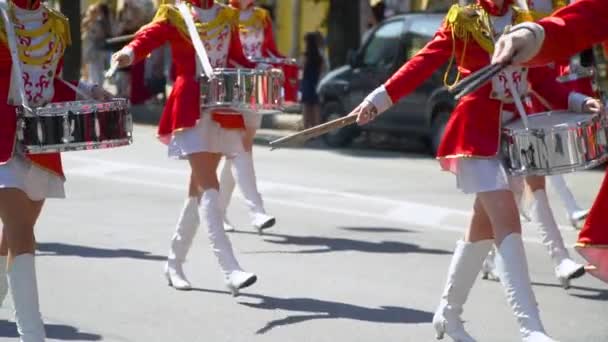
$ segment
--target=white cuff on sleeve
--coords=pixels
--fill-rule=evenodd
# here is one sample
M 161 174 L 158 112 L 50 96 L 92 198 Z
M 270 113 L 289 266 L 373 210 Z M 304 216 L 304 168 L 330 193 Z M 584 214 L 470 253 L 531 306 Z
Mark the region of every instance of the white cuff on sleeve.
M 568 108 L 570 111 L 577 112 L 583 112 L 583 107 L 585 103 L 590 97 L 587 96 L 583 94 L 576 92 L 572 92 L 569 94 L 568 101 Z
M 83 93 L 91 95 L 89 94 L 91 94 L 94 87 L 98 86 L 98 85 L 84 80 L 80 80 L 77 87 L 78 87 L 79 91 L 80 89 Z
M 127 46 L 122 49 L 121 52 L 129 56 L 129 65 L 131 65 L 133 63 L 134 59 L 134 53 L 133 49 Z
M 389 109 L 393 104 L 392 100 L 385 89 L 384 84 L 376 89 L 366 97 L 364 101 L 367 101 L 373 104 L 376 108 L 379 114 Z

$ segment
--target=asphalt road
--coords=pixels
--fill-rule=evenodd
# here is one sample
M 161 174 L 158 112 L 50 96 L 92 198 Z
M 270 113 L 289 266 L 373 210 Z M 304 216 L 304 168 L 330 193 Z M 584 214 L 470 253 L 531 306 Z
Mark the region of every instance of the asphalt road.
M 68 180 L 68 200 L 49 200 L 36 230 L 39 243 L 38 269 L 42 309 L 50 341 L 222 342 L 227 341 L 311 342 L 338 341 L 434 341 L 434 333 L 430 323 L 442 288 L 452 249 L 467 224 L 473 198 L 457 192 L 453 175 L 440 171 L 436 162 L 424 154 L 358 149 L 333 150 L 306 148 L 272 151 L 261 145 L 255 149 L 259 182 L 269 211 L 277 216 L 278 226 L 261 237 L 248 228 L 246 209 L 237 196 L 229 213 L 240 230 L 230 236 L 243 266 L 259 275 L 259 282 L 236 299 L 227 294 L 202 227 L 185 268 L 195 288 L 192 292 L 179 292 L 168 287 L 161 272 L 171 234 L 184 198 L 188 172 L 186 162 L 168 160 L 165 147 L 156 141 L 154 127 L 137 125 L 133 146 L 111 150 L 65 153 L 64 159 Z M 533 228 L 525 228 L 526 244 L 534 286 L 547 330 L 560 341 L 593 342 L 608 341 L 608 286 L 589 276 L 577 280 L 568 292 L 559 287 L 548 258 Z M 498 282 L 478 280 L 463 313 L 468 330 L 481 341 L 502 342 L 518 340 L 517 328 Z M 590 206 L 603 175 L 600 170 L 568 175 L 567 179 L 581 204 Z M 0 342 L 17 340 L 9 299 L 0 312 Z M 574 244 L 577 232 L 567 225 L 561 203 L 551 196 L 566 241 Z

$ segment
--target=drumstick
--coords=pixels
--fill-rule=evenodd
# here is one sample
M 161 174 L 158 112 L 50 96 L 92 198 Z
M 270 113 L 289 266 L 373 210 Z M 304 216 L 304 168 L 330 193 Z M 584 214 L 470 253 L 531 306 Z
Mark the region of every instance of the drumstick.
M 57 77 L 59 81 L 60 81 L 63 83 L 83 98 L 87 100 L 95 100 L 88 94 L 87 94 L 80 89 L 69 82 L 66 81 L 61 78 Z
M 472 73 L 468 76 L 450 87 L 448 89 L 450 93 L 455 94 L 456 94 L 461 91 L 469 84 L 477 79 L 490 69 L 493 68 L 493 64 L 489 64 Z
M 496 75 L 502 71 L 507 67 L 507 64 L 495 64 L 490 68 L 485 71 L 485 72 L 480 74 L 477 78 L 469 82 L 457 95 L 456 93 L 455 99 L 458 100 L 463 97 L 475 91 L 492 79 Z
M 106 79 L 109 79 L 113 77 L 116 72 L 118 68 L 118 63 L 112 63 L 109 70 L 104 75 Z
M 126 35 L 110 38 L 105 40 L 107 41 L 104 41 L 108 44 L 119 43 L 123 42 L 130 41 L 135 37 L 135 34 L 128 34 L 130 35 Z
M 299 143 L 303 143 L 315 137 L 317 137 L 332 131 L 355 123 L 357 119 L 357 115 L 350 115 L 327 122 L 301 131 L 275 140 L 270 142 L 271 150 L 277 149 L 283 146 L 287 145 L 291 142 Z

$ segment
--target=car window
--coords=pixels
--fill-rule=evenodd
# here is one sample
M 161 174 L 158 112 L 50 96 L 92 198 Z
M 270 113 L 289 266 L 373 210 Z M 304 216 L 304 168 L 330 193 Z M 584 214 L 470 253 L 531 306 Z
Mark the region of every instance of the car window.
M 393 66 L 398 55 L 400 46 L 400 40 L 403 30 L 403 21 L 399 20 L 397 21 L 391 21 L 386 23 L 376 30 L 369 39 L 362 57 L 363 65 L 368 67 L 389 68 Z
M 408 60 L 424 47 L 432 38 L 437 30 L 440 28 L 443 18 L 439 17 L 419 17 L 412 20 L 409 28 L 406 33 L 406 45 L 407 49 L 406 56 Z

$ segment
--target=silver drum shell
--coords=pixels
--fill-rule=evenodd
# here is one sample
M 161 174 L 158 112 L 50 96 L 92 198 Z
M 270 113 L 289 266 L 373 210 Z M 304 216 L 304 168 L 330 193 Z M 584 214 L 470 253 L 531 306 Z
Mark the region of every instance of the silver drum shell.
M 282 107 L 283 98 L 282 95 L 283 73 L 280 69 L 275 69 L 263 70 L 257 69 L 246 69 L 216 68 L 214 71 L 214 78 L 201 77 L 200 83 L 201 93 L 201 109 L 220 107 L 226 107 L 256 112 L 260 114 L 266 114 L 277 113 Z
M 607 144 L 606 118 L 602 115 L 595 115 L 576 113 L 564 111 L 552 111 L 532 115 L 528 117 L 530 127 L 527 129 L 523 127 L 521 120 L 506 125 L 502 128 L 501 149 L 507 169 L 510 174 L 518 176 L 529 175 L 550 175 L 566 173 L 592 168 L 601 164 L 608 159 Z

